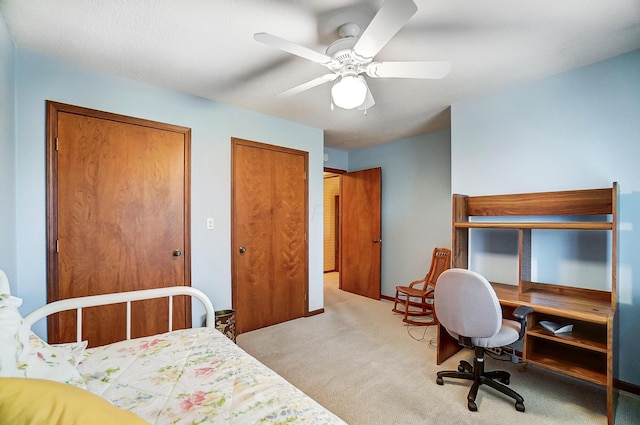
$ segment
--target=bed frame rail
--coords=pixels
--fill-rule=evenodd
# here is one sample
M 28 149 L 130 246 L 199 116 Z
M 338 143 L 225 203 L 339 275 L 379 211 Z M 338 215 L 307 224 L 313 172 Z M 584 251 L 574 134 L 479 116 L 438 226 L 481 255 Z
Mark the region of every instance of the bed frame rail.
M 170 287 L 150 289 L 72 298 L 56 301 L 43 306 L 26 315 L 24 319 L 24 324 L 30 327 L 38 321 L 52 314 L 70 310 L 76 310 L 77 321 L 76 332 L 76 342 L 82 341 L 82 308 L 113 304 L 126 303 L 126 340 L 131 339 L 131 302 L 149 299 L 162 298 L 168 298 L 169 306 L 169 331 L 173 330 L 172 316 L 173 310 L 173 296 L 186 295 L 199 300 L 206 310 L 206 327 L 213 327 L 215 322 L 215 313 L 213 305 L 209 298 L 200 290 L 187 286 L 172 286 Z

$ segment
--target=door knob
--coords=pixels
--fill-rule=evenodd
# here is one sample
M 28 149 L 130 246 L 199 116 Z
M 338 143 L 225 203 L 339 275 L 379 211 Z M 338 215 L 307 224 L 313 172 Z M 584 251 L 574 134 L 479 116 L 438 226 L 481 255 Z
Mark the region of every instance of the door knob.
M 173 252 L 173 256 L 176 257 L 178 257 L 182 255 L 182 252 L 180 250 L 176 250 Z
M 381 243 L 382 241 L 382 239 L 373 239 L 373 242 L 376 243 Z
M 240 254 L 244 254 L 246 252 L 246 248 L 244 246 L 240 246 L 239 251 Z

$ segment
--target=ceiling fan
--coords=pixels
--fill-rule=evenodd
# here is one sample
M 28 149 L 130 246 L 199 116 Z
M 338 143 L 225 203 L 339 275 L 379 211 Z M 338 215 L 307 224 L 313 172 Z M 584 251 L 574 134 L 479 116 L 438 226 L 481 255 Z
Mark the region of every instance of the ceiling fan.
M 329 82 L 336 81 L 331 89 L 332 109 L 334 105 L 346 109 L 356 108 L 365 110 L 373 106 L 375 102 L 365 79 L 364 75 L 374 78 L 400 78 L 439 79 L 444 77 L 451 71 L 451 63 L 444 61 L 423 61 L 377 62 L 373 61 L 374 57 L 409 20 L 417 12 L 417 5 L 411 0 L 386 0 L 361 35 L 359 25 L 352 22 L 346 23 L 339 28 L 339 34 L 341 38 L 329 45 L 324 54 L 268 33 L 254 33 L 255 40 L 327 67 L 331 72 L 282 92 L 277 96 L 290 96 Z

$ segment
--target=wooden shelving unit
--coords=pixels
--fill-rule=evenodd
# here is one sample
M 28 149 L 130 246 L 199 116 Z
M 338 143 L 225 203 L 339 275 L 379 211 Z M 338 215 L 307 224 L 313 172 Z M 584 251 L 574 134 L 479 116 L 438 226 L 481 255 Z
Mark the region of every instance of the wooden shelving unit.
M 523 350 L 523 361 L 601 385 L 606 386 L 608 423 L 613 424 L 615 405 L 613 379 L 614 320 L 616 311 L 618 185 L 614 182 L 611 188 L 486 196 L 453 195 L 453 222 L 452 237 L 453 267 L 469 268 L 469 233 L 475 229 L 508 229 L 518 231 L 518 281 L 511 284 L 492 283 L 503 308 L 508 311 L 520 305 L 530 305 L 534 310 L 525 335 Z M 532 260 L 532 232 L 536 230 L 606 231 L 611 233 L 611 247 L 607 247 L 611 269 L 611 290 L 584 289 L 559 283 L 534 283 L 531 278 Z M 460 349 L 455 341 L 449 338 L 445 330 L 439 328 L 438 333 L 438 365 Z M 554 334 L 538 325 L 543 320 L 574 324 L 573 330 L 568 333 Z M 491 221 L 477 221 L 482 218 L 492 217 Z M 546 221 L 552 216 L 555 221 Z

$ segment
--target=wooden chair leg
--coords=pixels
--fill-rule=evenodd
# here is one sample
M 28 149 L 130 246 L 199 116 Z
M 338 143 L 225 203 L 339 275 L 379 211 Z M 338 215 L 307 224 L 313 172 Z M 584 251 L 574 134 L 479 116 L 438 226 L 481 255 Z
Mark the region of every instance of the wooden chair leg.
M 397 310 L 397 305 L 399 300 L 398 295 L 399 297 L 399 291 L 396 291 L 396 293 L 394 301 L 394 306 L 392 310 L 394 312 L 399 312 L 401 311 Z
M 427 304 L 424 298 L 421 303 L 414 301 L 412 305 L 411 298 L 407 294 L 403 294 L 405 297 L 399 297 L 399 291 L 396 291 L 396 295 L 394 299 L 394 305 L 392 311 L 404 315 L 403 320 L 405 323 L 418 326 L 429 326 L 437 324 L 436 320 L 426 321 L 414 320 L 410 317 L 417 316 L 427 316 L 432 314 L 432 308 Z M 404 310 L 398 309 L 398 303 L 403 306 Z
M 403 321 L 408 323 L 409 319 L 408 320 L 409 308 L 410 297 L 407 295 L 405 299 L 405 305 L 404 303 L 405 309 L 404 319 Z
M 403 298 L 399 297 L 399 291 L 396 291 L 396 293 L 394 301 L 394 305 L 392 309 L 392 312 L 403 314 L 405 313 L 406 309 L 406 307 L 404 311 L 398 309 L 398 304 L 401 303 L 405 308 L 408 301 L 408 298 L 405 294 L 405 298 Z
M 425 317 L 434 314 L 433 307 L 431 307 L 426 303 L 426 299 L 422 299 L 421 306 L 420 304 L 421 314 L 420 310 L 416 311 L 409 311 L 410 305 L 410 299 L 411 298 L 407 297 L 405 305 L 405 316 L 403 321 L 408 324 L 418 326 L 427 326 L 436 325 L 435 315 L 432 320 L 428 321 L 424 320 L 414 320 L 408 316 L 421 316 Z

